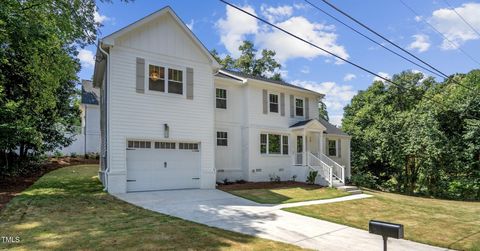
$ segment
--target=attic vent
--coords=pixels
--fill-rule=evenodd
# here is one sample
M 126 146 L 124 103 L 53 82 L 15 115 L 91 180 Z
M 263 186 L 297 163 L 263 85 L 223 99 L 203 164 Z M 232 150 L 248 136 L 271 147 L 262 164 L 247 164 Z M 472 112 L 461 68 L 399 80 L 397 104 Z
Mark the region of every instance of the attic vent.
M 255 169 L 256 172 L 261 172 L 263 170 L 261 169 Z
M 279 170 L 280 172 L 284 171 L 284 168 L 280 168 Z
M 223 169 L 218 169 L 217 172 L 222 173 L 226 170 Z

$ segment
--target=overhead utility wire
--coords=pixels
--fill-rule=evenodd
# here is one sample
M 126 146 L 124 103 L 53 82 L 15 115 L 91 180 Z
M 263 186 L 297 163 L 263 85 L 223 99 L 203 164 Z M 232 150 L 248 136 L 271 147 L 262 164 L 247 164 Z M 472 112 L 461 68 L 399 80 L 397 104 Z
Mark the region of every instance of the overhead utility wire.
M 387 50 L 392 53 L 413 64 L 431 73 L 440 77 L 444 77 L 441 75 L 409 59 L 400 54 L 385 46 L 371 38 L 349 25 L 339 19 L 331 14 L 325 11 L 316 5 L 307 0 L 303 0 L 314 8 L 328 16 L 347 27 L 356 33 Z
M 224 0 L 218 0 L 223 3 L 244 13 L 256 19 L 277 29 L 297 39 L 330 55 L 340 60 L 356 67 L 379 78 L 396 86 L 404 90 L 411 91 L 410 89 L 404 87 L 389 79 L 379 75 L 355 63 L 343 58 L 339 56 L 308 41 L 276 25 L 271 23 L 266 20 L 255 15 L 249 12 L 244 10 L 239 7 Z M 440 105 L 444 106 L 443 104 L 433 99 L 428 99 Z M 480 118 L 473 118 L 477 120 Z
M 448 38 L 434 26 L 429 22 L 423 19 L 421 21 L 428 25 L 436 32 L 445 40 L 448 42 L 455 48 L 461 52 L 471 60 L 479 65 L 480 65 L 480 62 L 478 61 L 460 47 L 456 45 L 453 41 Z M 418 12 L 417 12 L 410 6 L 406 4 L 403 0 L 399 0 L 405 7 L 411 11 L 414 15 L 419 16 L 420 16 Z
M 326 0 L 320 0 L 325 3 L 340 13 L 363 27 L 381 38 L 397 48 L 408 54 L 437 72 L 444 76 L 444 78 L 448 79 L 450 80 L 449 76 L 444 73 L 423 60 L 414 55 L 395 43 L 391 41 L 371 28 L 361 22 L 342 10 L 337 7 Z M 468 89 L 474 91 L 473 89 L 462 84 L 456 81 L 453 82 Z
M 444 0 L 445 3 L 449 6 L 451 10 L 453 10 L 456 14 L 466 25 L 470 27 L 471 30 L 475 32 L 479 37 L 480 35 L 480 33 L 459 13 L 454 9 L 456 8 L 453 8 L 447 0 Z

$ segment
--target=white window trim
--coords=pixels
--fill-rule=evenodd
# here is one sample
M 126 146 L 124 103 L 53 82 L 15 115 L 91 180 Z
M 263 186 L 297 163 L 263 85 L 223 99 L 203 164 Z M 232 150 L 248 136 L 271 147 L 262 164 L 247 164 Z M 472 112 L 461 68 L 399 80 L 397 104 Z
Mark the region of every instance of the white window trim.
M 228 102 L 228 94 L 229 90 L 226 88 L 221 88 L 215 87 L 215 108 L 217 109 L 224 110 L 228 110 L 229 105 Z M 226 104 L 226 108 L 218 108 L 216 104 L 216 100 L 218 99 L 222 99 L 222 100 L 224 99 Z M 216 90 L 218 89 L 225 90 L 225 98 L 218 98 L 216 95 Z
M 338 139 L 327 139 L 327 155 L 331 157 L 338 157 Z M 330 155 L 329 149 L 330 151 L 329 143 L 330 141 L 334 141 L 335 143 L 335 155 Z
M 222 148 L 226 148 L 229 147 L 229 138 L 230 132 L 227 130 L 223 129 L 219 129 L 215 131 L 215 143 L 216 147 Z M 226 146 L 224 145 L 218 145 L 217 142 L 218 138 L 219 140 L 217 133 L 219 132 L 223 132 L 227 133 L 227 138 L 219 138 L 221 139 L 225 139 L 227 140 L 227 144 Z
M 144 77 L 145 75 L 144 84 L 145 93 L 147 94 L 164 96 L 169 97 L 186 98 L 186 67 L 177 66 L 177 65 L 168 64 L 153 60 L 145 60 L 145 70 Z M 150 65 L 159 66 L 164 68 L 165 69 L 164 92 L 150 90 L 149 87 L 149 67 Z M 182 94 L 169 93 L 168 90 L 168 70 L 171 69 L 178 70 L 182 71 Z
M 306 117 L 305 116 L 305 98 L 301 97 L 294 97 L 294 111 L 295 117 L 302 118 Z M 297 115 L 296 108 L 297 110 L 296 100 L 298 100 L 296 99 L 304 101 L 303 102 L 303 108 L 302 106 L 303 112 L 303 116 L 301 116 Z
M 280 93 L 272 91 L 269 91 L 267 92 L 268 96 L 267 94 L 268 102 L 268 114 L 275 114 L 280 115 L 281 111 L 279 110 L 281 109 L 280 104 Z M 270 96 L 271 94 L 276 95 L 277 95 L 277 105 L 278 109 L 277 112 L 272 112 L 270 109 Z
M 291 147 L 290 140 L 290 135 L 288 134 L 283 133 L 267 132 L 260 132 L 259 135 L 259 139 L 260 139 L 262 134 L 266 134 L 267 136 L 266 149 L 266 153 L 261 153 L 261 145 L 260 140 L 257 142 L 259 142 L 259 152 L 261 156 L 271 156 L 286 157 L 290 156 L 290 151 Z M 280 137 L 280 153 L 269 153 L 269 135 L 279 135 Z M 287 136 L 288 138 L 288 149 L 287 154 L 283 154 L 283 136 Z

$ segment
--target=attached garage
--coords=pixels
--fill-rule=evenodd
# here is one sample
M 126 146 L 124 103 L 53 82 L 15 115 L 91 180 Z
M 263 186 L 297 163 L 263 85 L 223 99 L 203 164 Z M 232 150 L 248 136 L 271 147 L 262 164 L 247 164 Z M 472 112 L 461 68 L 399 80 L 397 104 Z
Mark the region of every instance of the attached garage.
M 147 141 L 129 140 L 127 143 L 127 192 L 177 189 L 200 188 L 200 166 L 201 160 L 199 143 Z

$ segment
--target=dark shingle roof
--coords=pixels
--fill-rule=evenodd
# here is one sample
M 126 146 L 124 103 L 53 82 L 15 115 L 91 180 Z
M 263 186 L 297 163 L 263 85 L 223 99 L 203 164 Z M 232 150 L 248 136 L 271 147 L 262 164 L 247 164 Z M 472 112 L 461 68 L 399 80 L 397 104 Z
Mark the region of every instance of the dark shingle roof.
M 340 129 L 334 125 L 325 120 L 321 118 L 320 118 L 315 120 L 319 121 L 324 127 L 325 125 L 326 130 L 325 133 L 328 134 L 339 135 L 346 136 L 350 136 L 344 132 Z M 291 128 L 303 126 L 307 124 L 314 119 L 308 119 L 310 120 L 306 120 L 298 122 L 291 126 L 289 127 Z
M 305 91 L 307 91 L 322 95 L 324 95 L 316 92 L 299 86 L 285 82 L 285 81 L 274 80 L 263 77 L 257 76 L 252 75 L 236 71 L 224 69 L 220 69 L 223 71 L 241 78 L 246 78 L 258 80 L 276 84 L 288 87 L 291 87 L 299 89 Z M 225 78 L 227 75 L 229 78 L 233 78 L 232 77 L 220 72 L 216 75 Z

